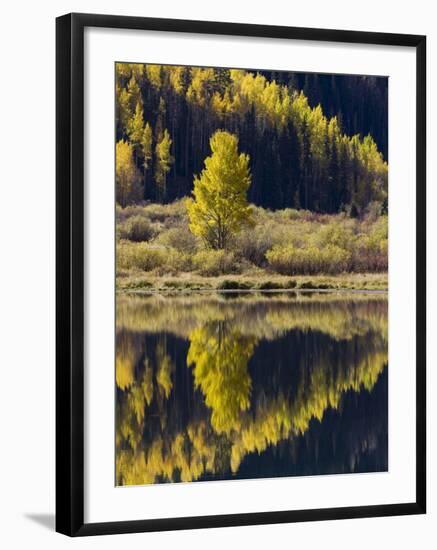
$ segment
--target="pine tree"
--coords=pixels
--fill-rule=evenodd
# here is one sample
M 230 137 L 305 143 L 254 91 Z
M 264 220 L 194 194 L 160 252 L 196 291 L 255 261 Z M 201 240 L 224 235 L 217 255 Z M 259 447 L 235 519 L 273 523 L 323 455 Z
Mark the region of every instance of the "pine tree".
M 214 249 L 224 249 L 232 236 L 252 221 L 252 210 L 247 200 L 247 192 L 251 182 L 251 178 L 249 170 L 249 156 L 238 152 L 238 139 L 235 135 L 219 130 L 214 133 L 210 140 L 212 155 L 205 159 L 205 167 L 199 177 L 195 177 L 193 194 L 195 199 L 187 199 L 187 208 L 190 221 L 190 229 L 194 235 L 201 237 L 207 246 Z

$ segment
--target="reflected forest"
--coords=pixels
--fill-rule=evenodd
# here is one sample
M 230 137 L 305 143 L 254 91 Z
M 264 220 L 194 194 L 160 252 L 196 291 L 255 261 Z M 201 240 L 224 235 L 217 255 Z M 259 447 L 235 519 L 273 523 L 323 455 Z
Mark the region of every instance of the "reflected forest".
M 115 63 L 116 338 L 115 357 L 115 479 L 116 486 L 388 471 L 388 79 L 382 77 Z

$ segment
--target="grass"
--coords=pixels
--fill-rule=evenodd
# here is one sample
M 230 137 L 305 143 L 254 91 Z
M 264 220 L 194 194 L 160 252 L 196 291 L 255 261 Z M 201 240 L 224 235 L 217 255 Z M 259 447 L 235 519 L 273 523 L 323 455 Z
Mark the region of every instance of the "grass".
M 285 290 L 351 290 L 384 291 L 388 289 L 388 278 L 386 273 L 351 273 L 328 276 L 324 275 L 300 276 L 284 276 L 271 274 L 254 276 L 240 275 L 226 275 L 215 277 L 208 277 L 187 273 L 183 273 L 176 276 L 167 275 L 159 276 L 139 271 L 119 272 L 116 281 L 117 291 L 174 292 L 203 291 L 237 291 L 260 290 L 266 291 Z

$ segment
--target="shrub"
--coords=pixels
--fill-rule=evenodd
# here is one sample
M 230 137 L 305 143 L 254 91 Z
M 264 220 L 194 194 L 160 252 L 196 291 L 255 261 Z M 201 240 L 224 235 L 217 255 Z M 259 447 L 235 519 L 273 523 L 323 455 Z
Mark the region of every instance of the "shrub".
M 159 222 L 164 223 L 168 226 L 179 223 L 187 218 L 186 208 L 183 199 L 181 200 L 177 200 L 170 204 L 163 204 L 153 203 L 149 204 L 144 207 L 144 214 L 153 222 Z
M 314 290 L 314 283 L 311 281 L 301 281 L 299 285 L 299 289 L 305 290 L 309 289 L 310 290 Z
M 278 211 L 279 212 L 279 216 L 283 221 L 296 220 L 300 220 L 304 218 L 308 213 L 308 211 L 302 210 L 293 209 L 289 208 L 285 208 L 285 209 Z
M 364 217 L 352 219 L 345 214 L 328 215 L 302 210 L 286 209 L 274 211 L 253 206 L 255 224 L 253 228 L 245 229 L 233 236 L 229 251 L 200 250 L 199 241 L 190 233 L 184 199 L 168 204 L 142 203 L 125 207 L 116 206 L 117 242 L 122 248 L 122 261 L 136 269 L 153 269 L 160 273 L 196 270 L 200 273 L 213 276 L 225 273 L 253 273 L 256 277 L 259 270 L 268 267 L 280 273 L 291 274 L 337 273 L 345 270 L 357 272 L 375 272 L 387 270 L 388 261 L 388 215 L 379 215 L 380 206 L 376 203 L 369 206 Z M 125 249 L 127 243 L 132 245 L 143 244 L 145 249 Z
M 320 226 L 320 227 L 311 237 L 312 243 L 319 248 L 322 249 L 328 246 L 333 245 L 346 250 L 350 250 L 353 249 L 355 242 L 355 237 L 354 228 L 355 222 L 351 220 L 343 222 L 331 221 L 330 223 L 326 223 Z
M 367 206 L 365 210 L 365 215 L 367 219 L 368 220 L 372 222 L 376 222 L 381 215 L 383 210 L 383 205 L 381 201 L 371 201 Z
M 235 260 L 234 254 L 231 253 L 224 250 L 203 250 L 196 253 L 193 258 L 193 264 L 200 274 L 207 276 L 215 276 L 238 271 L 238 266 Z
M 274 281 L 263 281 L 258 287 L 259 290 L 276 290 L 284 288 L 284 284 Z
M 371 237 L 376 240 L 381 241 L 388 238 L 388 219 L 387 215 L 379 217 L 372 225 L 370 233 Z
M 192 258 L 190 254 L 187 254 L 174 248 L 165 248 L 165 261 L 163 265 L 160 270 L 162 272 L 167 272 L 174 273 L 191 271 L 193 267 L 192 262 Z
M 351 257 L 351 253 L 349 251 L 334 244 L 330 244 L 320 251 L 320 266 L 318 267 L 318 271 L 325 271 L 328 273 L 338 273 L 346 271 L 348 268 Z
M 242 281 L 226 279 L 218 283 L 217 288 L 219 290 L 247 290 L 251 288 L 251 286 L 249 283 Z
M 374 271 L 383 271 L 388 269 L 388 240 L 383 238 L 376 237 L 372 235 L 361 234 L 357 239 L 356 245 L 353 252 L 352 269 L 357 272 Z
M 244 230 L 235 238 L 233 247 L 236 255 L 260 267 L 264 266 L 266 262 L 266 252 L 275 245 L 292 243 L 296 236 L 291 227 L 274 221 L 269 219 L 258 223 L 254 228 Z
M 166 260 L 166 255 L 163 249 L 154 248 L 145 243 L 135 243 L 125 240 L 121 240 L 117 246 L 117 258 L 117 270 L 122 269 L 138 269 L 146 271 L 150 271 L 163 265 Z
M 122 239 L 127 239 L 135 242 L 148 241 L 155 235 L 155 231 L 152 225 L 148 219 L 141 215 L 136 215 L 127 219 L 124 223 L 119 226 L 119 237 Z
M 179 228 L 171 228 L 162 232 L 157 238 L 156 242 L 167 247 L 170 247 L 186 253 L 191 253 L 195 252 L 197 245 L 197 240 L 187 227 L 181 227 Z
M 116 206 L 116 217 L 117 223 L 122 223 L 131 217 L 138 215 L 142 216 L 147 217 L 145 209 L 146 207 L 144 202 L 139 204 L 129 205 L 123 208 L 118 204 Z
M 181 271 L 190 271 L 192 268 L 191 256 L 173 248 L 168 248 L 153 246 L 146 243 L 137 243 L 121 240 L 117 246 L 117 271 L 125 269 L 136 269 L 146 271 L 150 271 L 154 270 L 162 274 L 167 273 L 177 273 Z
M 307 248 L 297 248 L 291 245 L 285 246 L 276 245 L 271 250 L 267 252 L 266 257 L 271 267 L 279 273 L 289 275 L 302 274 L 331 273 L 339 273 L 346 270 L 351 256 L 349 252 L 335 245 L 327 245 L 324 249 L 319 249 L 314 246 L 310 246 Z

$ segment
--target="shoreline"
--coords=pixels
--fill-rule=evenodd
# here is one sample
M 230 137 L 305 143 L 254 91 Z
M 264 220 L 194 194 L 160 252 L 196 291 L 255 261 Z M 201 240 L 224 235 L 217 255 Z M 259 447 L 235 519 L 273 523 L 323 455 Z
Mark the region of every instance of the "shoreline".
M 352 273 L 337 275 L 291 276 L 267 275 L 231 275 L 212 277 L 193 276 L 192 274 L 181 274 L 177 276 L 149 274 L 142 272 L 125 272 L 116 276 L 116 293 L 138 293 L 147 294 L 162 293 L 185 294 L 198 292 L 203 293 L 259 293 L 317 292 L 378 293 L 388 293 L 388 273 Z
M 157 294 L 179 295 L 202 294 L 266 294 L 310 294 L 314 293 L 319 294 L 329 294 L 333 293 L 340 294 L 357 294 L 384 295 L 388 294 L 388 289 L 375 290 L 363 289 L 349 289 L 345 288 L 333 289 L 279 289 L 271 290 L 249 289 L 239 290 L 201 289 L 197 290 L 171 289 L 156 290 L 134 289 L 128 289 L 116 290 L 116 294 L 154 295 Z

